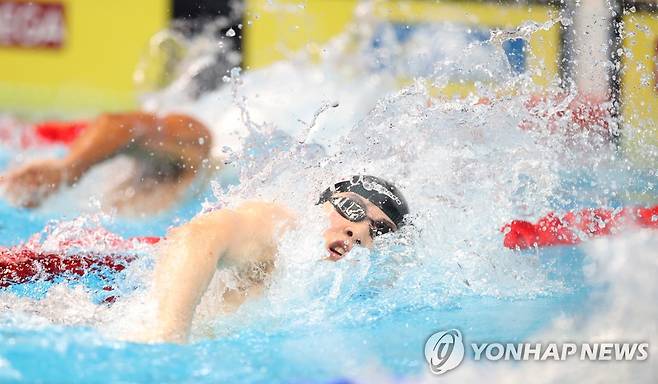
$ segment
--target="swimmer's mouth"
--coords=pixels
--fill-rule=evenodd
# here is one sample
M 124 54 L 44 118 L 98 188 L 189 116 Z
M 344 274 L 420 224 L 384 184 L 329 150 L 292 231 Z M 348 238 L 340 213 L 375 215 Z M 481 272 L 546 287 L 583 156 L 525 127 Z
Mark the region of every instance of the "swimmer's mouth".
M 340 246 L 330 246 L 329 248 L 328 246 L 329 254 L 329 259 L 335 261 L 339 260 L 340 259 L 344 256 L 346 252 L 344 248 Z

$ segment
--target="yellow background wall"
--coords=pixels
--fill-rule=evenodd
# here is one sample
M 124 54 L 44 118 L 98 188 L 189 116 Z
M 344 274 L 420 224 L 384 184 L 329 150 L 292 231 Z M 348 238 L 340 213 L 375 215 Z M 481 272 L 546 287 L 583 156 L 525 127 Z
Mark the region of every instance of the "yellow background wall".
M 150 37 L 168 24 L 170 17 L 169 0 L 59 0 L 65 7 L 66 34 L 63 47 L 57 49 L 0 47 L 0 110 L 39 115 L 53 113 L 67 115 L 103 110 L 114 110 L 134 107 L 136 101 L 132 79 L 134 68 Z
M 623 56 L 623 63 L 621 81 L 621 93 L 623 126 L 622 135 L 622 146 L 639 162 L 653 167 L 657 166 L 658 154 L 650 155 L 649 151 L 658 152 L 658 87 L 654 73 L 658 64 L 658 54 L 657 50 L 658 38 L 658 13 L 639 12 L 624 17 L 625 35 L 622 46 L 631 53 Z
M 246 19 L 252 21 L 245 30 L 245 64 L 250 68 L 259 68 L 285 58 L 287 52 L 294 52 L 303 49 L 315 49 L 343 31 L 348 23 L 352 20 L 358 0 L 278 0 L 273 4 L 267 0 L 247 0 Z M 540 23 L 546 22 L 558 16 L 555 8 L 551 6 L 485 3 L 470 1 L 447 1 L 439 2 L 420 0 L 392 0 L 377 2 L 374 11 L 379 19 L 394 22 L 418 23 L 423 22 L 459 22 L 497 28 L 514 28 L 530 20 Z M 543 76 L 535 78 L 538 84 L 543 85 L 557 76 L 561 42 L 558 23 L 551 28 L 534 33 L 529 40 L 531 50 L 535 56 L 528 56 L 528 69 L 543 67 Z

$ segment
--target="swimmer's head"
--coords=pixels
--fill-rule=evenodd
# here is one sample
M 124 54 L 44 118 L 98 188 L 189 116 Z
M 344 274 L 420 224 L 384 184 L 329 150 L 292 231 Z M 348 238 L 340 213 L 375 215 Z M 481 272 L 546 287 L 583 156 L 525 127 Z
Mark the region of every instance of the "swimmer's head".
M 400 191 L 392 184 L 375 176 L 357 175 L 348 180 L 337 183 L 323 192 L 317 204 L 323 204 L 329 213 L 330 225 L 325 232 L 325 243 L 329 252 L 329 259 L 336 261 L 340 259 L 351 250 L 354 245 L 360 245 L 370 248 L 375 237 L 390 232 L 395 231 L 404 224 L 404 218 L 409 212 L 407 203 Z

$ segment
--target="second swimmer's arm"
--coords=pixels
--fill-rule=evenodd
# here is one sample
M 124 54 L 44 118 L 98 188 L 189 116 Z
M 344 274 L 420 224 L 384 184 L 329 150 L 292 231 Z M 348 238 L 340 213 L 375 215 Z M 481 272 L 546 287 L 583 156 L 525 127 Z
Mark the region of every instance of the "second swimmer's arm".
M 15 204 L 30 207 L 36 207 L 48 196 L 57 190 L 61 184 L 74 184 L 91 166 L 132 148 L 146 156 L 153 156 L 154 160 L 176 164 L 184 173 L 195 174 L 209 154 L 211 143 L 210 133 L 203 124 L 188 116 L 172 114 L 161 118 L 151 114 L 140 112 L 131 112 L 120 114 L 104 114 L 92 122 L 72 144 L 68 155 L 62 159 L 38 160 L 9 171 L 0 177 L 0 183 L 5 191 L 6 197 Z
M 66 172 L 66 182 L 73 183 L 93 165 L 111 157 L 131 147 L 145 151 L 154 156 L 173 159 L 188 169 L 197 169 L 209 153 L 211 138 L 208 129 L 201 123 L 187 115 L 170 115 L 160 118 L 152 114 L 143 112 L 128 112 L 130 113 L 104 114 L 92 121 L 89 125 L 73 143 L 67 156 L 61 161 Z

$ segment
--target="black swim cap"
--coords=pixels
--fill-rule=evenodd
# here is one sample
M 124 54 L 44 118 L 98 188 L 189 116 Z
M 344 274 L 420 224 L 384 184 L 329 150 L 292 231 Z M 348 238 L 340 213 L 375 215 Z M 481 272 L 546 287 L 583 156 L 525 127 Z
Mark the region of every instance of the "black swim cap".
M 348 180 L 342 181 L 337 183 L 323 192 L 317 204 L 325 203 L 332 195 L 342 192 L 350 192 L 355 193 L 366 199 L 379 208 L 395 223 L 398 228 L 402 226 L 404 217 L 409 211 L 407 203 L 400 191 L 391 183 L 380 178 L 367 175 L 357 175 Z

